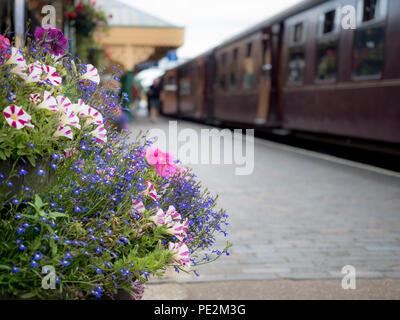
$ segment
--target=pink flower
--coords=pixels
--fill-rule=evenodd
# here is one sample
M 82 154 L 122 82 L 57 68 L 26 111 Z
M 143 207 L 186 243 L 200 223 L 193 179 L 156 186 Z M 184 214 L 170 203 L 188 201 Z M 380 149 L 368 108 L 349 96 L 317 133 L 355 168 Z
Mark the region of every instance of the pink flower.
M 169 206 L 167 213 L 173 220 L 181 220 L 181 216 L 180 213 L 177 212 L 174 206 L 170 205 L 172 206 Z
M 10 48 L 10 43 L 9 39 L 1 35 L 0 36 L 0 51 L 2 51 L 6 50 Z
M 17 66 L 15 68 L 11 70 L 11 72 L 16 73 L 21 72 L 27 68 L 27 65 L 25 60 L 22 54 L 18 48 L 12 47 L 11 50 L 11 57 L 6 61 L 5 65 L 13 65 Z
M 186 219 L 184 222 L 176 221 L 170 224 L 170 226 L 166 232 L 176 237 L 179 241 L 183 241 L 183 239 L 187 236 L 189 221 Z
M 65 97 L 60 95 L 61 96 L 57 96 L 56 100 L 57 102 L 57 106 L 58 110 L 65 112 L 72 111 L 74 111 L 73 106 L 71 102 L 68 98 Z
M 107 132 L 105 128 L 104 129 L 104 125 L 101 125 L 96 128 L 96 129 L 89 133 L 91 135 L 98 139 L 96 140 L 101 143 L 106 143 L 107 141 Z
M 66 158 L 72 157 L 73 154 L 75 154 L 79 153 L 79 151 L 74 149 L 68 149 L 64 150 L 65 152 Z
M 44 91 L 42 94 L 43 99 L 38 101 L 37 100 L 37 95 L 32 95 L 30 96 L 30 100 L 35 104 L 36 104 L 38 109 L 45 109 L 54 112 L 58 111 L 57 104 L 57 102 L 55 98 L 51 96 L 51 93 L 47 91 Z
M 177 167 L 175 163 L 174 164 L 175 157 L 171 154 L 167 152 L 165 153 L 159 149 L 155 149 L 149 148 L 146 152 L 146 158 L 148 163 L 152 166 L 154 166 L 156 171 L 158 175 L 168 178 L 176 173 Z
M 57 71 L 55 67 L 45 65 L 41 65 L 42 71 L 44 72 L 45 76 L 45 81 L 51 84 L 51 85 L 58 86 L 61 84 L 62 79 L 57 73 Z
M 95 124 L 99 124 L 99 125 L 103 124 L 103 117 L 100 112 L 93 108 L 85 104 L 82 104 L 79 111 L 79 116 L 87 119 L 87 123 L 90 124 L 94 123 Z
M 170 242 L 169 245 L 169 250 L 172 251 L 173 255 L 173 259 L 175 263 L 179 264 L 184 270 L 188 271 L 190 270 L 190 266 L 191 264 L 189 254 L 189 250 L 186 244 L 182 243 L 174 243 Z
M 154 201 L 157 201 L 158 196 L 157 191 L 154 186 L 154 184 L 149 181 L 146 181 L 145 184 L 146 189 L 143 191 L 143 195 L 151 197 Z
M 171 223 L 171 217 L 165 213 L 164 213 L 162 209 L 159 209 L 155 215 L 149 218 L 149 220 L 153 222 L 158 226 L 163 226 L 163 225 Z
M 148 148 L 146 152 L 146 158 L 149 164 L 153 166 L 160 165 L 168 164 L 173 162 L 175 160 L 173 155 L 169 153 L 165 153 L 161 150 L 158 148 L 154 149 L 152 148 Z
M 34 129 L 34 125 L 30 124 L 31 116 L 26 113 L 21 107 L 13 105 L 10 106 L 6 107 L 3 111 L 3 113 L 5 117 L 8 124 L 18 130 L 23 128 L 26 126 Z
M 41 67 L 40 63 L 36 63 L 29 65 L 27 71 L 28 71 L 28 75 L 24 74 L 19 74 L 24 80 L 27 83 L 32 83 L 41 81 L 42 70 Z
M 163 177 L 168 178 L 171 176 L 175 175 L 177 167 L 175 164 L 167 164 L 165 165 L 157 165 L 156 164 L 155 169 L 158 175 Z
M 75 113 L 74 112 L 67 109 L 65 109 L 61 114 L 59 121 L 61 125 L 62 126 L 66 126 L 68 125 L 76 127 L 77 129 L 81 129 L 81 127 L 79 123 L 79 119 Z
M 73 138 L 73 134 L 72 129 L 68 126 L 60 126 L 54 134 L 53 136 L 56 137 L 64 137 L 68 138 L 72 140 Z M 68 157 L 71 155 L 67 156 Z
M 86 66 L 86 73 L 81 76 L 81 79 L 84 80 L 89 80 L 97 84 L 101 83 L 100 82 L 100 78 L 97 70 L 93 65 L 89 64 L 87 65 Z
M 133 204 L 133 205 L 132 209 L 137 213 L 140 215 L 141 215 L 145 212 L 145 208 L 143 202 L 137 199 Z

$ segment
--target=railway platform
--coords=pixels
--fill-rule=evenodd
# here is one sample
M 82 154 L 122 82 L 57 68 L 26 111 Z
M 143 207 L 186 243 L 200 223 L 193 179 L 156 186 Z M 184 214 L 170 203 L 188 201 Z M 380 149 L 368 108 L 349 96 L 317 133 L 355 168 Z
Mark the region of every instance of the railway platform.
M 199 277 L 170 272 L 162 279 L 150 280 L 148 298 L 163 298 L 163 287 L 176 294 L 176 298 L 240 299 L 307 298 L 335 298 L 340 299 L 353 298 L 400 299 L 400 174 L 387 170 L 254 138 L 254 171 L 248 175 L 235 175 L 235 164 L 191 164 L 197 175 L 208 188 L 219 195 L 219 205 L 226 210 L 230 217 L 228 240 L 233 244 L 230 254 L 209 265 L 198 267 Z M 135 131 L 158 128 L 168 136 L 169 119 L 161 119 L 152 124 L 147 118 L 139 117 L 130 126 Z M 341 285 L 345 274 L 341 272 L 344 266 L 354 267 L 357 290 L 344 290 Z M 188 128 L 200 133 L 207 126 L 178 120 L 178 132 Z M 200 153 L 209 152 L 200 147 Z M 222 247 L 224 239 L 218 239 Z

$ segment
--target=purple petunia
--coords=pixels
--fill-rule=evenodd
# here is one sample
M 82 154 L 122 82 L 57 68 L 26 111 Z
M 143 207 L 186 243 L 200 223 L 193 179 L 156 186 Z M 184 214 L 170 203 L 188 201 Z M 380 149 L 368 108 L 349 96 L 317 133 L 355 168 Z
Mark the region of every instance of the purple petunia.
M 61 30 L 55 28 L 51 28 L 47 29 L 42 27 L 36 29 L 34 35 L 35 37 L 41 45 L 42 47 L 50 49 L 51 53 L 57 56 L 64 54 L 67 48 L 68 41 L 64 36 Z

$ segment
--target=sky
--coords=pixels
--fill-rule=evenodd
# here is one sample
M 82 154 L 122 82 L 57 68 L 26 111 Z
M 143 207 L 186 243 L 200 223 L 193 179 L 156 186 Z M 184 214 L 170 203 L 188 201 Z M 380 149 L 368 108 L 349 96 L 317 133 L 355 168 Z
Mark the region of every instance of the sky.
M 120 1 L 140 9 L 175 25 L 185 27 L 185 44 L 178 51 L 179 58 L 191 58 L 200 54 L 232 36 L 237 34 L 277 13 L 302 1 L 303 0 L 120 0 Z

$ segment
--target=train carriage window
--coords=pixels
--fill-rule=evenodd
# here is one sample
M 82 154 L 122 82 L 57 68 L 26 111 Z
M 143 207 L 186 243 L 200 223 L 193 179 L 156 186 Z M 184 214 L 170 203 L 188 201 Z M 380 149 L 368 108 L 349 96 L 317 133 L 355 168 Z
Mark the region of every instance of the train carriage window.
M 360 78 L 365 79 L 374 78 L 378 78 L 382 76 L 384 65 L 384 57 L 385 35 L 386 30 L 385 26 L 385 22 L 388 8 L 387 4 L 387 0 L 359 0 L 358 5 L 358 26 L 355 32 L 353 54 L 353 63 L 352 70 L 354 79 Z
M 288 77 L 287 82 L 291 85 L 300 85 L 303 83 L 304 79 L 306 63 L 305 58 L 305 31 L 304 22 L 296 23 L 292 28 L 292 35 L 290 43 L 291 47 L 289 50 L 288 73 Z
M 381 24 L 370 27 L 359 29 L 356 31 L 353 55 L 353 75 L 356 77 L 369 77 L 373 76 L 378 77 L 382 74 L 384 63 L 384 52 L 385 30 L 385 26 Z
M 294 28 L 293 42 L 296 43 L 300 43 L 302 41 L 303 37 L 303 32 L 304 26 L 303 28 L 303 23 L 299 23 L 295 25 Z
M 338 42 L 339 41 L 335 40 L 330 41 L 320 42 L 317 49 L 317 72 L 316 76 L 318 81 L 335 81 L 337 77 L 338 67 Z
M 294 48 L 290 50 L 289 57 L 289 69 L 288 82 L 291 84 L 302 84 L 304 79 L 305 67 L 305 59 L 304 48 Z
M 230 88 L 231 90 L 235 90 L 237 87 L 238 68 L 238 64 L 237 62 L 239 54 L 239 52 L 238 48 L 235 48 L 233 51 L 233 59 L 231 67 L 230 76 Z
M 221 89 L 225 91 L 227 89 L 226 72 L 227 58 L 227 54 L 225 53 L 224 52 L 221 56 L 220 62 L 219 65 L 219 85 Z
M 251 42 L 247 44 L 246 49 L 246 57 L 244 61 L 244 67 L 243 65 L 244 70 L 243 87 L 246 89 L 251 89 L 253 88 L 254 68 L 254 62 L 252 52 L 253 45 Z
M 363 24 L 372 22 L 384 19 L 387 13 L 388 7 L 387 0 L 358 0 L 358 6 L 357 10 L 358 14 L 358 24 Z
M 340 7 L 335 9 L 332 9 L 320 15 L 319 28 L 319 36 L 317 40 L 316 67 L 316 80 L 320 82 L 333 82 L 337 80 L 338 66 L 338 49 L 339 43 L 338 39 L 339 35 L 338 30 L 340 14 L 339 13 Z
M 190 95 L 191 93 L 191 86 L 190 79 L 181 79 L 180 82 L 180 87 L 179 94 L 182 96 L 186 95 Z

